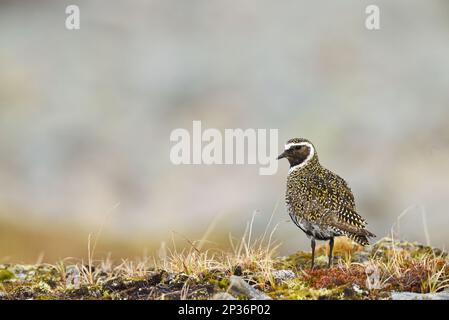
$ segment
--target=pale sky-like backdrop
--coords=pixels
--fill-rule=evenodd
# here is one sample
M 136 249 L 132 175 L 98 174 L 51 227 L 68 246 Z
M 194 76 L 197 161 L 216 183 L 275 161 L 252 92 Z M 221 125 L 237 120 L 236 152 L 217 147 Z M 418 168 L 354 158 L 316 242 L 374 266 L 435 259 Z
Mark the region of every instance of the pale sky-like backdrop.
M 281 1 L 240 0 L 206 1 L 145 0 L 3 1 L 0 9 L 0 261 L 33 261 L 42 252 L 49 261 L 84 253 L 88 234 L 103 227 L 103 250 L 128 255 L 169 242 L 174 231 L 190 239 L 198 239 L 215 220 L 212 238 L 226 246 L 228 234 L 241 235 L 253 212 L 257 212 L 254 233 L 262 234 L 273 212 L 273 225 L 279 224 L 275 238 L 281 243 L 280 252 L 284 254 L 310 246 L 306 236 L 290 222 L 283 200 L 288 166 L 286 161 L 281 162 L 275 175 L 259 176 L 259 165 L 173 165 L 170 161 L 170 133 L 177 128 L 192 130 L 192 121 L 200 120 L 204 128 L 279 129 L 279 152 L 287 139 L 304 136 L 315 144 L 322 164 L 345 178 L 353 189 L 359 213 L 369 221 L 369 229 L 380 237 L 387 236 L 401 214 L 398 236 L 447 248 L 449 244 L 449 24 L 449 2 L 444 0 L 361 1 L 357 0 Z M 65 28 L 65 7 L 72 3 L 81 9 L 81 30 L 70 31 Z M 365 28 L 365 7 L 374 3 L 380 7 L 380 30 L 370 31 Z

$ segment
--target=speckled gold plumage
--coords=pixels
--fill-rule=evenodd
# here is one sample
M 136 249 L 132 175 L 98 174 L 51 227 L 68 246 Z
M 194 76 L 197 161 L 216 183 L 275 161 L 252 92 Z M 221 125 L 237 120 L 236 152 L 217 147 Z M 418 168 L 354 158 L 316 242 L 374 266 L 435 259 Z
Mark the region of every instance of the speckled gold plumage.
M 294 138 L 287 142 L 287 149 L 279 158 L 288 158 L 291 168 L 287 179 L 286 202 L 289 213 L 295 224 L 314 240 L 331 240 L 333 246 L 333 237 L 344 235 L 362 245 L 369 244 L 368 238 L 375 236 L 366 229 L 366 221 L 357 213 L 354 197 L 351 190 L 346 182 L 336 174 L 321 166 L 315 148 L 311 142 L 305 139 Z

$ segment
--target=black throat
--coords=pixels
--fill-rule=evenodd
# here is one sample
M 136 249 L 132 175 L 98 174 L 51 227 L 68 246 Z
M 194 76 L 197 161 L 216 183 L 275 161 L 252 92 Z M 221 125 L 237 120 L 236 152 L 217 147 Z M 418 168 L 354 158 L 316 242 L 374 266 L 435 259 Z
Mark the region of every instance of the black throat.
M 299 154 L 292 158 L 288 158 L 289 164 L 290 162 L 290 167 L 292 168 L 301 164 L 305 162 L 308 156 L 308 154 Z

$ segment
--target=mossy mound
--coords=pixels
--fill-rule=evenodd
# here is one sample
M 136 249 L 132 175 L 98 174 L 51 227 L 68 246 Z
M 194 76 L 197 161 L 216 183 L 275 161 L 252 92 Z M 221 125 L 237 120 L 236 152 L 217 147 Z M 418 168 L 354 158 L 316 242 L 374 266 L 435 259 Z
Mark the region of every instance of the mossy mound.
M 289 256 L 274 258 L 271 270 L 259 270 L 238 265 L 228 269 L 220 268 L 194 273 L 187 273 L 148 269 L 135 274 L 118 269 L 103 271 L 98 267 L 55 265 L 0 265 L 0 299 L 177 299 L 211 299 L 219 294 L 229 290 L 231 276 L 236 276 L 243 279 L 254 288 L 272 299 L 390 299 L 392 292 L 434 293 L 445 289 L 449 281 L 449 266 L 447 254 L 437 249 L 417 243 L 399 242 L 386 238 L 371 246 L 361 247 L 341 238 L 336 242 L 334 266 L 327 269 L 326 246 L 318 247 L 315 270 L 310 269 L 310 260 L 311 256 L 309 252 L 298 252 Z M 251 296 L 235 295 L 239 299 L 251 299 Z

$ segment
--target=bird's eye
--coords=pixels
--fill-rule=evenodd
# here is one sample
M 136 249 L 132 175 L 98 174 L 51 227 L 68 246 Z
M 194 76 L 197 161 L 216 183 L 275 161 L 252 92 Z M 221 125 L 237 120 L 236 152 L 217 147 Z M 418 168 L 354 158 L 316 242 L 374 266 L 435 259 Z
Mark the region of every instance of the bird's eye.
M 295 149 L 298 150 L 302 148 L 302 146 L 296 146 Z

